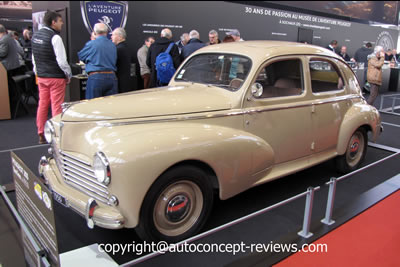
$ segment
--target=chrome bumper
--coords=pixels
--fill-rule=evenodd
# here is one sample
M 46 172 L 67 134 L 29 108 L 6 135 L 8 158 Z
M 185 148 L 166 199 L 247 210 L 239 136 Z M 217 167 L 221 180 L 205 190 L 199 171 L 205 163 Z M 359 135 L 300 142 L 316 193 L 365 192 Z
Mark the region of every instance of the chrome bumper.
M 75 190 L 63 182 L 62 177 L 56 165 L 55 160 L 51 158 L 47 158 L 43 156 L 39 162 L 39 173 L 44 180 L 44 182 L 50 189 L 50 190 L 66 200 L 63 205 L 73 210 L 86 219 L 88 227 L 92 229 L 96 225 L 103 228 L 114 229 L 119 229 L 124 227 L 125 220 L 121 213 L 114 207 L 109 206 L 102 203 L 99 204 L 93 199 L 79 191 Z

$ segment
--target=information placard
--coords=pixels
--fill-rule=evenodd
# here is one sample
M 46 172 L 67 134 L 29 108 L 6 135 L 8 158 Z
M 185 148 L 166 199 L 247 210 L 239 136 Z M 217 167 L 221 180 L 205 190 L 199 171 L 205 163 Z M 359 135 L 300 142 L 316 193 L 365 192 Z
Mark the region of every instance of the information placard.
M 59 257 L 55 223 L 52 196 L 51 192 L 42 182 L 39 178 L 35 176 L 32 172 L 15 153 L 11 152 L 11 156 L 13 175 L 14 180 L 18 211 L 43 250 L 46 251 L 48 261 L 53 266 L 59 266 Z M 22 233 L 25 253 L 28 262 L 36 264 L 38 257 L 35 252 L 30 243 L 28 238 L 26 238 L 25 233 Z

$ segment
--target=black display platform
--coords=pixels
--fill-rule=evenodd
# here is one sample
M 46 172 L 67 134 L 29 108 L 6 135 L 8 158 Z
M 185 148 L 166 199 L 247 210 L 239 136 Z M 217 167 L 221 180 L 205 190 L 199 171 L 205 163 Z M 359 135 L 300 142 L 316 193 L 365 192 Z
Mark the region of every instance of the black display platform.
M 317 236 L 323 226 L 319 221 L 324 217 L 328 187 L 324 185 L 333 176 L 339 176 L 334 167 L 333 161 L 329 161 L 317 166 L 254 188 L 225 201 L 216 201 L 210 218 L 203 231 L 209 230 L 269 206 L 305 191 L 310 186 L 321 186 L 321 190 L 315 193 L 311 231 Z M 305 198 L 301 198 L 288 204 L 225 229 L 196 241 L 197 243 L 218 244 L 238 243 L 242 242 L 249 244 L 289 241 L 294 237 L 301 228 L 304 210 Z M 142 243 L 132 229 L 108 230 L 96 227 L 92 230 L 88 229 L 84 219 L 70 210 L 56 204 L 55 212 L 60 254 L 96 243 L 125 244 Z M 13 150 L 26 164 L 33 171 L 37 174 L 37 163 L 41 156 L 46 154 L 48 145 L 35 145 L 36 139 L 34 117 L 24 117 L 14 121 L 4 121 L 0 125 L 4 131 L 0 131 L 0 139 L 6 131 L 8 138 L 13 137 L 9 141 L 0 143 L 0 163 L 3 170 L 0 176 L 0 184 L 5 184 L 11 182 L 11 163 L 9 150 Z M 344 220 L 344 210 L 358 201 L 366 192 L 383 183 L 400 172 L 400 166 L 398 156 L 380 164 L 366 171 L 339 183 L 338 182 L 333 219 L 337 221 Z M 233 255 L 229 253 L 170 253 L 141 262 L 138 266 L 219 266 L 240 263 L 242 259 L 254 256 L 249 251 Z M 400 144 L 398 139 L 400 128 L 400 117 L 386 114 L 382 114 L 382 122 L 389 123 L 399 126 L 385 126 L 385 130 L 379 138 L 378 143 L 400 149 Z M 369 164 L 388 156 L 394 153 L 380 149 L 369 147 L 366 159 L 363 165 Z M 144 256 L 133 253 L 120 254 L 110 255 L 118 264 L 123 264 Z M 277 254 L 273 258 L 267 255 L 260 255 L 268 260 L 286 256 Z M 15 204 L 15 194 L 11 192 L 7 194 Z M 8 256 L 3 249 L 0 253 L 0 259 Z M 10 241 L 1 240 L 3 244 Z M 7 230 L 13 232 L 12 228 Z

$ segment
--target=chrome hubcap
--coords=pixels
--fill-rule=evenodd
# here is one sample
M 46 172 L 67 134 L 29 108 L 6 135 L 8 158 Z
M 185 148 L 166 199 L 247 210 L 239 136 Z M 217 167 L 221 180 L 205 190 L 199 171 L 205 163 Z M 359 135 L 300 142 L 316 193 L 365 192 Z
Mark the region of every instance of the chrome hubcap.
M 358 138 L 355 138 L 353 142 L 350 147 L 350 156 L 353 157 L 358 153 L 359 147 L 360 146 Z
M 357 131 L 351 138 L 349 144 L 348 151 L 346 154 L 346 159 L 349 165 L 352 167 L 356 166 L 360 161 L 364 151 L 364 144 L 365 142 L 363 134 L 361 132 Z
M 203 195 L 201 190 L 198 185 L 188 180 L 182 180 L 170 185 L 162 191 L 155 204 L 153 212 L 153 219 L 156 229 L 161 233 L 167 236 L 178 236 L 190 230 L 197 222 L 203 209 Z
M 187 196 L 183 195 L 177 195 L 170 201 L 169 202 L 166 209 L 166 213 L 165 215 L 168 220 L 174 223 L 175 223 L 183 219 L 188 213 L 190 205 L 190 200 Z

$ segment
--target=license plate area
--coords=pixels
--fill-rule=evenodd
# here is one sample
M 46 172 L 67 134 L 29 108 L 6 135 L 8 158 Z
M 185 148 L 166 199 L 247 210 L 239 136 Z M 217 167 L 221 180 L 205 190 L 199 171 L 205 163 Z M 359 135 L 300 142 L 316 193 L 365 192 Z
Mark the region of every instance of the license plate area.
M 61 195 L 54 191 L 52 192 L 53 194 L 53 199 L 62 205 L 66 207 L 69 207 L 69 204 L 67 199 Z

